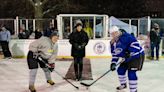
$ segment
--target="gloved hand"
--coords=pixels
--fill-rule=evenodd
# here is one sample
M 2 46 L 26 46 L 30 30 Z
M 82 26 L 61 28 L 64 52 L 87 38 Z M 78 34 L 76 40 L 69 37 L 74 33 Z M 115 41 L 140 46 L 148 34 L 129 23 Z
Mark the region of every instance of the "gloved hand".
M 78 47 L 79 50 L 83 48 L 82 47 L 80 44 Z
M 129 58 L 130 56 L 130 52 L 125 52 L 125 58 Z
M 75 42 L 74 47 L 78 50 L 79 50 L 83 49 L 82 45 L 80 45 L 76 43 Z
M 113 71 L 116 70 L 116 63 L 111 63 L 110 69 Z
M 53 71 L 55 67 L 55 63 L 48 63 L 49 67 L 47 68 L 52 72 Z
M 88 45 L 86 43 L 82 43 L 81 47 L 84 48 L 86 47 L 84 46 Z
M 76 43 L 74 43 L 73 45 L 77 50 L 79 45 Z

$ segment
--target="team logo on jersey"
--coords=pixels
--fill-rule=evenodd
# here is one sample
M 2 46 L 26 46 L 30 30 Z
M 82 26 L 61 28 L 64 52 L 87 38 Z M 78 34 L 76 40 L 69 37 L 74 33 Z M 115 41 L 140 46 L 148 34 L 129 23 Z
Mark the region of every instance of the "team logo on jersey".
M 114 51 L 115 55 L 117 55 L 121 53 L 123 49 L 121 48 L 116 48 Z
M 102 42 L 97 42 L 94 46 L 94 51 L 96 54 L 100 54 L 104 53 L 106 47 L 104 43 Z

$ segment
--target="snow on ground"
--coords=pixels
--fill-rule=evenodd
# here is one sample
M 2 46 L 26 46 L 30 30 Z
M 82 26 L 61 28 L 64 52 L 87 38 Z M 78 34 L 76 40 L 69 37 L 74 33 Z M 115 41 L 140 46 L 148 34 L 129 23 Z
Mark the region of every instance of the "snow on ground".
M 97 82 L 87 90 L 84 86 L 80 85 L 80 83 L 75 81 L 70 81 L 81 88 L 78 90 L 73 87 L 54 72 L 52 74 L 52 79 L 57 83 L 53 86 L 51 86 L 46 83 L 45 77 L 43 72 L 40 68 L 37 73 L 36 88 L 37 92 L 116 92 L 115 88 L 119 85 L 119 84 L 116 72 L 111 72 L 109 73 Z M 29 70 L 27 66 L 27 63 L 25 59 L 14 59 L 6 60 L 2 59 L 1 61 L 0 59 L 0 92 L 28 92 Z M 161 61 L 146 61 L 144 64 L 143 70 L 137 73 L 138 75 L 138 92 L 164 92 L 164 59 L 159 60 Z M 96 79 L 109 69 L 110 69 L 110 59 L 91 59 L 91 62 L 93 79 Z M 71 63 L 70 61 L 57 61 L 56 64 L 56 71 L 60 72 L 64 77 L 66 74 Z M 82 81 L 86 83 L 91 83 L 93 80 L 86 81 Z M 125 92 L 129 92 L 128 88 Z

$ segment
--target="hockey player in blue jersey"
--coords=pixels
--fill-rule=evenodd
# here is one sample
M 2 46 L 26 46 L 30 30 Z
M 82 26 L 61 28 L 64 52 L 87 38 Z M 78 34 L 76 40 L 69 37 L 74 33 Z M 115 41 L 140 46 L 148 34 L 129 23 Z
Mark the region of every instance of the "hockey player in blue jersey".
M 113 72 L 116 68 L 116 64 L 118 63 L 119 58 L 124 58 L 124 62 L 120 64 L 120 65 L 117 70 L 118 76 L 120 82 L 120 86 L 119 86 L 115 89 L 120 90 L 125 89 L 127 86 L 127 81 L 126 72 L 128 72 L 127 74 L 129 82 L 129 86 L 130 92 L 137 92 L 137 77 L 136 72 L 142 69 L 142 67 L 144 59 L 144 51 L 141 46 L 140 46 L 138 41 L 137 41 L 135 37 L 124 31 L 122 31 L 116 26 L 112 26 L 110 30 L 110 34 L 112 38 L 111 43 L 110 41 L 111 46 L 111 50 L 112 58 L 111 67 L 110 67 Z

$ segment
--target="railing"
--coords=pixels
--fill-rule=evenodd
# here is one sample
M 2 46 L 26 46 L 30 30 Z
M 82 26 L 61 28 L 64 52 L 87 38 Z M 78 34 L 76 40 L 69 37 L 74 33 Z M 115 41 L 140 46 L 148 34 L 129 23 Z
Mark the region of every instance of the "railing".
M 23 28 L 30 31 L 30 32 L 34 32 L 37 28 L 37 23 L 41 23 L 42 28 L 40 30 L 44 31 L 49 27 L 50 21 L 56 29 L 57 27 L 57 23 L 56 19 L 19 19 L 18 17 L 15 19 L 0 19 L 0 26 L 5 25 L 10 32 L 11 32 L 12 36 L 16 38 L 15 35 L 16 37 L 19 33 L 19 29 L 20 31 L 21 27 L 25 27 Z M 154 18 L 149 19 L 145 17 L 146 18 L 135 18 L 131 19 L 125 18 L 127 19 L 123 18 L 120 18 L 120 20 L 128 24 L 129 24 L 128 28 L 132 28 L 132 30 L 137 30 L 133 32 L 137 38 L 140 33 L 142 33 L 140 34 L 146 35 L 148 34 L 151 28 L 151 24 L 149 23 L 155 23 L 155 22 L 159 24 L 161 32 L 163 32 L 164 30 L 164 19 L 152 19 Z M 120 25 L 118 26 L 122 27 L 124 26 Z M 61 31 L 60 29 L 59 31 Z M 94 31 L 93 33 L 95 33 Z M 134 26 L 136 27 L 133 27 Z

